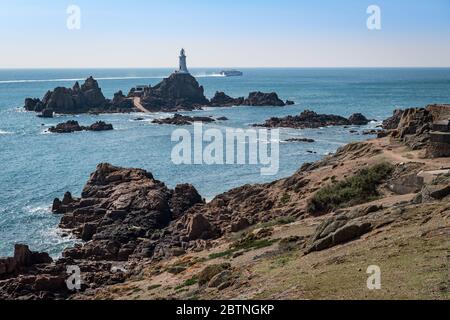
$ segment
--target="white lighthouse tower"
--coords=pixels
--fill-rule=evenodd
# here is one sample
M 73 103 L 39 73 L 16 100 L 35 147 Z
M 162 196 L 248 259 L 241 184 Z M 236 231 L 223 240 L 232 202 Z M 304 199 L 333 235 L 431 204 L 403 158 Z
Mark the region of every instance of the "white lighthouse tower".
M 178 73 L 189 74 L 189 72 L 187 68 L 187 65 L 185 51 L 183 48 L 180 53 L 179 60 L 179 68 Z

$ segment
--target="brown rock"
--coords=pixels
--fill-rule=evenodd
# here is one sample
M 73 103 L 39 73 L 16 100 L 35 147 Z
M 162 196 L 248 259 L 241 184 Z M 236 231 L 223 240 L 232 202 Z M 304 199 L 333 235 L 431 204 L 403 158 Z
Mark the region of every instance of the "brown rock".
M 188 223 L 187 229 L 188 235 L 189 240 L 206 239 L 213 237 L 214 233 L 214 227 L 203 215 L 199 214 L 195 214 L 195 215 L 191 217 Z

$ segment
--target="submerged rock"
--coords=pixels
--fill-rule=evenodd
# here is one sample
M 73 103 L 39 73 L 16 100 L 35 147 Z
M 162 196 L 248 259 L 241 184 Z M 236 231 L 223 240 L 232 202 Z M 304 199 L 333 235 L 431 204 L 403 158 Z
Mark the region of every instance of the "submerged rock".
M 209 117 L 205 117 L 195 116 L 194 117 L 186 116 L 178 114 L 175 114 L 174 117 L 162 119 L 156 119 L 151 122 L 155 124 L 177 125 L 190 125 L 194 123 L 195 122 L 201 122 L 208 123 L 215 122 L 214 118 Z

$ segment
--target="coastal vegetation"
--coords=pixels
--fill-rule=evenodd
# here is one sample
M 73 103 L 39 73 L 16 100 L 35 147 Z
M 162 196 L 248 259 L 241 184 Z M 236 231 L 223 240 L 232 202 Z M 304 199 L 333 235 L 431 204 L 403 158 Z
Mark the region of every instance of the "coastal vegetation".
M 316 214 L 329 212 L 336 209 L 348 207 L 372 201 L 381 196 L 377 189 L 377 187 L 393 172 L 393 166 L 388 163 L 381 163 L 371 167 L 363 169 L 353 176 L 342 181 L 331 183 L 317 192 L 310 201 L 308 208 L 308 211 Z

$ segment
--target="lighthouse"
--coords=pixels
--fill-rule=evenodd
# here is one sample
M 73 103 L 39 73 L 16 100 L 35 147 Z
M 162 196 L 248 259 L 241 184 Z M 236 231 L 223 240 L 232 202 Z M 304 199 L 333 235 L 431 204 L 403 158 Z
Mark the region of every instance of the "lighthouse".
M 180 53 L 179 60 L 179 68 L 178 73 L 189 74 L 189 72 L 187 68 L 187 65 L 185 51 L 183 48 Z

